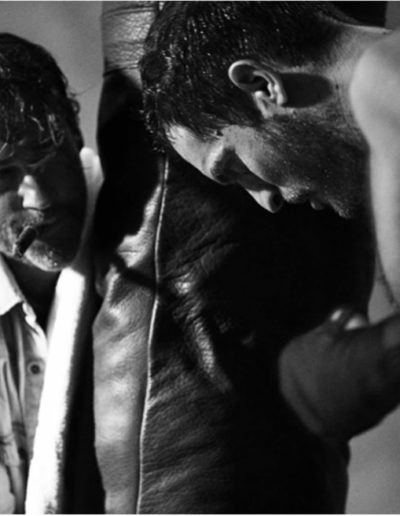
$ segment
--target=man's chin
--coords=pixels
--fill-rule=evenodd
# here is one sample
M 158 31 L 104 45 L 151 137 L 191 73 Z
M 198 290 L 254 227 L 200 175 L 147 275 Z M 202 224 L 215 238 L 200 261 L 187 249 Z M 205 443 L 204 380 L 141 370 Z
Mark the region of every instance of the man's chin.
M 333 211 L 340 217 L 347 220 L 351 220 L 357 217 L 357 215 L 352 211 L 350 211 L 341 207 L 335 208 L 337 207 L 332 207 Z
M 338 203 L 336 204 L 332 204 L 331 206 L 334 212 L 342 218 L 349 220 L 356 219 L 360 217 L 360 216 L 364 216 L 365 210 L 363 205 L 354 203 L 342 204 L 344 203 Z

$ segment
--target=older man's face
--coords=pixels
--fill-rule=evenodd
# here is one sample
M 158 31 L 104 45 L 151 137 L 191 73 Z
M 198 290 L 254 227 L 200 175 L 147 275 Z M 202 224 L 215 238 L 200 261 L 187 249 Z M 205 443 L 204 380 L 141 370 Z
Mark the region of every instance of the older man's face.
M 85 181 L 77 147 L 68 131 L 60 147 L 40 148 L 32 142 L 26 141 L 11 149 L 9 145 L 0 143 L 0 252 L 11 258 L 17 259 L 46 271 L 58 271 L 70 263 L 77 253 L 86 211 L 86 190 Z M 22 255 L 17 252 L 16 244 L 28 226 L 34 235 L 31 243 Z

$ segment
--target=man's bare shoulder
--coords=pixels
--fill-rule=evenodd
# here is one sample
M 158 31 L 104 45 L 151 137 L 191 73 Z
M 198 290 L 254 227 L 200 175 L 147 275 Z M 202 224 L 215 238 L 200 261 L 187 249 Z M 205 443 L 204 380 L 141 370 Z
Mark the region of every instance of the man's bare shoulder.
M 360 58 L 355 68 L 352 83 L 360 87 L 362 86 L 362 79 L 376 77 L 373 83 L 382 84 L 378 76 L 373 75 L 377 72 L 393 73 L 393 75 L 400 75 L 400 29 L 384 36 L 367 48 Z M 369 86 L 364 84 L 367 89 L 370 90 Z
M 379 142 L 380 138 L 386 138 L 389 131 L 400 130 L 400 103 L 399 99 L 400 83 L 400 30 L 396 30 L 385 36 L 372 45 L 363 53 L 355 67 L 350 86 L 350 99 L 355 116 L 370 144 Z

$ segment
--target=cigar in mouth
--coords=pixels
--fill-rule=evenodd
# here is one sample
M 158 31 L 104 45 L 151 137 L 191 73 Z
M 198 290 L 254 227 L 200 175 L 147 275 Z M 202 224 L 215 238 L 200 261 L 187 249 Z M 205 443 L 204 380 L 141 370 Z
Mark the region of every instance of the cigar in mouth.
M 22 258 L 25 253 L 35 240 L 38 236 L 39 232 L 37 226 L 30 224 L 23 228 L 21 232 L 17 238 L 13 246 L 13 253 L 17 258 Z

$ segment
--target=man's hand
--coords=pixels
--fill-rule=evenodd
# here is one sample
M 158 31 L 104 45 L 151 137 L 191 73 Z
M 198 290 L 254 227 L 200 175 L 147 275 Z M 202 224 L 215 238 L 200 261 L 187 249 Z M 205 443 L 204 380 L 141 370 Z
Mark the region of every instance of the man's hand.
M 320 436 L 331 439 L 347 440 L 375 425 L 400 402 L 400 315 L 392 316 L 377 324 L 369 325 L 364 316 L 347 309 L 339 309 L 333 313 L 329 319 L 316 329 L 291 341 L 284 349 L 280 358 L 280 385 L 284 398 L 307 428 Z

